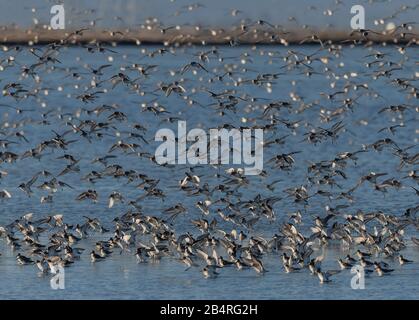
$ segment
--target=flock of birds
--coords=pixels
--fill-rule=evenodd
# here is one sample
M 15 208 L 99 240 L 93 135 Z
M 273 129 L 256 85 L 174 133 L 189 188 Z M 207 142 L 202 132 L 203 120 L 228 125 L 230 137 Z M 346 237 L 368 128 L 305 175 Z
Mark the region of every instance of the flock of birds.
M 34 265 L 44 274 L 55 274 L 57 266 L 70 267 L 88 254 L 93 264 L 123 255 L 131 255 L 141 264 L 170 258 L 192 270 L 200 270 L 205 278 L 216 278 L 226 268 L 251 269 L 260 274 L 267 272 L 263 260 L 266 255 L 277 255 L 278 266 L 287 273 L 304 272 L 318 276 L 320 283 L 330 282 L 332 276 L 356 265 L 364 266 L 366 274 L 374 272 L 379 276 L 396 273 L 392 265 L 414 263 L 401 253 L 408 246 L 418 246 L 419 219 L 417 202 L 396 204 L 407 208 L 391 211 L 353 209 L 359 199 L 374 194 L 382 195 L 407 189 L 413 199 L 419 195 L 417 139 L 402 134 L 409 128 L 418 131 L 418 72 L 413 69 L 419 65 L 416 44 L 412 40 L 404 47 L 371 45 L 367 38 L 357 43 L 343 44 L 322 41 L 306 48 L 312 53 L 302 53 L 300 49 L 252 46 L 229 51 L 221 47 L 144 47 L 132 57 L 120 52 L 121 48 L 99 43 L 75 45 L 90 58 L 75 58 L 78 65 L 70 63 L 71 49 L 68 45 L 88 28 L 70 33 L 62 42 L 41 46 L 3 46 L 3 56 L 0 60 L 0 82 L 2 90 L 0 133 L 0 200 L 4 206 L 15 198 L 39 199 L 40 208 L 34 206 L 31 211 L 50 210 L 51 214 L 36 218 L 33 212 L 27 213 L 0 226 L 0 239 L 4 239 L 20 265 Z M 158 165 L 152 147 L 155 131 L 164 125 L 172 125 L 189 113 L 206 114 L 221 128 L 263 128 L 265 133 L 265 155 L 270 155 L 261 174 L 257 177 L 245 176 L 241 168 L 218 165 Z M 348 126 L 368 103 L 382 106 L 371 111 L 370 117 L 385 125 L 376 133 L 383 138 L 360 144 L 344 144 L 340 136 L 350 134 Z M 326 82 L 331 87 L 311 101 L 296 93 L 295 87 L 300 80 L 290 80 L 294 91 L 281 93 L 274 86 L 284 78 Z M 346 50 L 362 49 L 365 82 L 357 81 L 357 71 L 341 73 Z M 73 211 L 94 212 L 96 217 L 86 215 L 77 223 L 66 223 L 63 214 L 55 213 L 55 199 L 61 194 Z M 362 170 L 357 164 L 372 155 L 376 157 L 390 157 L 393 161 L 385 172 L 367 172 L 353 177 Z M 327 270 L 322 265 L 327 247 L 337 244 L 345 254 L 336 261 L 336 270 Z M 320 161 L 305 162 L 298 159 L 304 149 L 323 147 Z M 386 90 L 395 90 L 406 98 L 397 104 L 389 103 L 382 93 Z M 270 72 L 259 72 L 252 62 L 257 56 L 265 59 Z M 395 36 L 411 30 L 412 22 L 398 26 Z M 178 56 L 191 57 L 188 62 L 175 67 Z M 15 185 L 3 183 L 10 175 L 20 181 Z M 63 106 L 47 99 L 52 94 L 59 96 Z M 120 99 L 118 103 L 98 103 L 109 97 Z M 107 193 L 101 192 L 101 184 L 117 189 Z M 291 204 L 296 209 L 286 215 L 284 203 Z M 85 159 L 91 150 L 101 152 L 95 158 Z M 347 148 L 345 152 L 332 153 L 338 145 Z M 360 124 L 368 128 L 370 119 L 361 119 Z M 255 90 L 267 93 L 263 98 L 254 94 Z M 103 223 L 110 216 L 115 217 L 110 224 Z M 304 178 L 304 184 L 297 183 L 297 176 Z M 25 178 L 21 172 L 30 172 L 32 176 Z M 108 63 L 98 64 L 105 56 Z M 378 81 L 382 89 L 373 89 Z M 276 230 L 269 235 L 265 228 Z M 401 71 L 410 75 L 400 78 Z

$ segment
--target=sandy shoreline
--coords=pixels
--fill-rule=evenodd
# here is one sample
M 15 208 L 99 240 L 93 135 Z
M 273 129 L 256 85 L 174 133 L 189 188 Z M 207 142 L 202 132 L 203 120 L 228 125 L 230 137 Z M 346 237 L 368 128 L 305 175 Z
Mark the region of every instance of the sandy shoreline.
M 321 30 L 317 31 L 300 29 L 285 32 L 269 29 L 253 29 L 245 33 L 241 30 L 236 29 L 205 29 L 197 30 L 191 27 L 183 27 L 179 30 L 173 29 L 163 32 L 159 29 L 117 30 L 85 30 L 79 35 L 68 36 L 75 30 L 22 29 L 1 27 L 0 32 L 0 43 L 5 44 L 42 44 L 60 41 L 63 39 L 68 39 L 70 44 L 84 44 L 94 42 L 115 42 L 121 44 L 176 44 L 212 44 L 216 45 L 227 44 L 298 44 L 304 41 L 304 43 L 320 43 L 317 39 L 312 39 L 313 33 L 323 42 L 330 41 L 334 43 L 341 43 L 346 40 L 349 43 L 356 40 L 370 41 L 376 43 L 380 43 L 384 42 L 388 43 L 405 44 L 415 44 L 415 40 L 411 41 L 413 39 L 419 39 L 419 32 L 415 31 L 411 31 L 402 38 L 399 32 L 396 34 L 378 34 L 372 33 L 366 38 L 360 34 L 355 34 L 350 37 L 351 30 Z

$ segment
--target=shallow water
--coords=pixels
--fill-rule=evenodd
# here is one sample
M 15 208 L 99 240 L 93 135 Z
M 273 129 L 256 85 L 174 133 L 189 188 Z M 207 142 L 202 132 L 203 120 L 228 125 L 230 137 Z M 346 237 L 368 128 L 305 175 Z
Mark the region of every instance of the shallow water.
M 365 279 L 365 290 L 352 290 L 350 284 L 352 275 L 348 269 L 334 277 L 331 283 L 322 285 L 305 270 L 289 274 L 284 273 L 279 254 L 268 254 L 263 260 L 269 272 L 260 276 L 252 270 L 238 271 L 234 268 L 224 268 L 216 279 L 204 279 L 196 267 L 185 271 L 185 266 L 171 258 L 163 258 L 159 263 L 137 264 L 133 254 L 115 252 L 111 257 L 93 265 L 87 253 L 65 272 L 65 290 L 51 290 L 50 276 L 40 275 L 34 266 L 17 266 L 14 252 L 0 239 L 0 299 L 221 299 L 419 299 L 419 248 L 408 240 L 403 255 L 416 263 L 400 267 L 396 261 L 386 260 L 395 270 L 391 276 L 378 277 L 375 273 Z M 352 79 L 358 83 L 368 81 L 370 87 L 382 96 L 377 99 L 361 97 L 353 113 L 347 113 L 343 119 L 345 128 L 336 142 L 328 141 L 315 145 L 300 143 L 308 129 L 303 123 L 309 122 L 314 126 L 330 127 L 334 121 L 328 124 L 320 123 L 318 115 L 320 107 L 315 106 L 299 114 L 282 111 L 282 116 L 291 120 L 303 120 L 293 136 L 288 137 L 286 145 L 264 149 L 265 162 L 276 154 L 297 151 L 295 168 L 289 173 L 274 169 L 265 163 L 269 178 L 249 177 L 250 185 L 240 189 L 243 199 L 253 199 L 257 194 L 285 197 L 275 205 L 276 220 L 271 223 L 261 218 L 252 234 L 269 237 L 278 232 L 279 225 L 288 219 L 288 214 L 299 209 L 303 211 L 303 231 L 311 225 L 311 217 L 324 214 L 326 205 L 336 206 L 340 202 L 322 197 L 312 198 L 308 207 L 295 203 L 282 192 L 284 188 L 306 184 L 307 163 L 333 158 L 339 152 L 359 150 L 363 144 L 369 144 L 386 137 L 392 137 L 401 148 L 417 144 L 409 153 L 417 153 L 418 119 L 415 109 L 406 112 L 403 119 L 395 119 L 393 115 L 377 113 L 384 106 L 403 103 L 414 104 L 385 77 L 371 83 L 371 71 L 364 68 L 366 49 L 346 47 L 340 60 L 330 62 L 335 72 L 341 75 L 355 71 L 358 75 Z M 31 211 L 38 218 L 50 214 L 63 213 L 65 222 L 72 224 L 83 222 L 83 215 L 98 217 L 107 228 L 112 228 L 112 219 L 128 210 L 128 203 L 118 203 L 111 209 L 107 209 L 107 196 L 113 191 L 119 191 L 128 199 L 137 197 L 143 193 L 122 179 L 105 178 L 92 185 L 79 178 L 93 170 L 100 170 L 100 165 L 90 163 L 93 158 L 104 155 L 117 139 L 113 130 L 109 130 L 109 135 L 89 143 L 85 138 L 69 145 L 67 152 L 78 156 L 81 173 L 65 175 L 59 178 L 74 188 L 55 193 L 53 204 L 39 204 L 40 196 L 48 193 L 35 189 L 33 197 L 28 197 L 16 187 L 21 183 L 27 181 L 37 172 L 45 169 L 57 175 L 67 163 L 55 159 L 63 154 L 62 149 L 47 153 L 41 160 L 23 159 L 12 164 L 0 163 L 0 169 L 9 173 L 0 179 L 0 187 L 9 191 L 13 198 L 1 200 L 0 225 L 5 225 Z M 45 101 L 46 109 L 60 109 L 61 113 L 74 112 L 82 107 L 90 108 L 102 104 L 118 104 L 129 119 L 116 125 L 122 136 L 132 123 L 140 123 L 147 127 L 146 140 L 152 141 L 156 131 L 162 127 L 176 128 L 176 124 L 163 123 L 150 112 L 141 112 L 140 104 L 155 99 L 152 95 L 140 96 L 129 91 L 121 85 L 101 96 L 92 104 L 85 105 L 73 97 L 82 91 L 73 86 L 78 82 L 82 86 L 90 83 L 91 75 L 83 75 L 79 82 L 67 76 L 63 69 L 42 73 L 42 88 L 56 88 L 61 85 L 64 91 L 48 90 L 48 95 L 39 95 L 39 102 L 32 98 L 19 102 L 20 109 L 43 109 L 38 105 Z M 356 164 L 349 162 L 346 172 L 348 179 L 338 181 L 344 190 L 355 185 L 360 176 L 371 172 L 386 172 L 405 184 L 399 191 L 392 188 L 386 193 L 374 192 L 370 184 L 365 184 L 355 192 L 355 202 L 344 212 L 354 214 L 357 210 L 376 211 L 402 215 L 407 208 L 418 205 L 417 198 L 409 185 L 414 186 L 412 180 L 402 179 L 412 167 L 405 167 L 398 172 L 399 160 L 389 151 L 363 153 Z M 175 55 L 167 54 L 161 57 L 143 58 L 137 47 L 121 46 L 113 49 L 119 53 L 90 54 L 80 48 L 63 48 L 60 55 L 61 68 L 70 67 L 82 73 L 84 62 L 96 66 L 109 63 L 108 57 L 113 56 L 113 66 L 104 70 L 104 80 L 118 72 L 118 67 L 139 61 L 159 65 L 151 76 L 140 81 L 144 91 L 152 91 L 158 88 L 157 83 L 173 81 L 168 70 L 178 70 L 192 59 L 196 49 L 181 49 Z M 194 205 L 202 197 L 186 197 L 176 186 L 186 170 L 186 165 L 177 165 L 172 168 L 162 168 L 135 156 L 123 155 L 117 150 L 118 159 L 108 161 L 161 180 L 159 186 L 167 195 L 166 200 L 146 199 L 141 204 L 146 214 L 160 216 L 162 210 L 180 201 L 191 210 L 175 219 L 174 228 L 177 235 L 187 231 L 198 234 L 189 221 L 201 217 Z M 188 129 L 199 127 L 207 129 L 226 123 L 241 126 L 241 116 L 251 117 L 261 113 L 260 108 L 247 112 L 244 102 L 238 109 L 237 114 L 231 113 L 222 119 L 207 104 L 213 102 L 204 91 L 192 96 L 204 106 L 190 106 L 176 94 L 166 97 L 159 91 L 159 102 L 173 115 L 187 121 Z M 314 74 L 310 79 L 296 71 L 279 76 L 269 93 L 263 88 L 247 85 L 238 88 L 255 97 L 288 101 L 291 89 L 307 102 L 321 99 L 319 92 L 333 92 L 323 74 Z M 219 48 L 222 57 L 237 57 L 244 52 L 249 52 L 250 58 L 238 68 L 249 68 L 241 77 L 246 80 L 260 73 L 285 72 L 280 67 L 285 64 L 279 57 L 269 58 L 267 53 L 275 51 L 276 56 L 286 55 L 286 50 L 291 49 L 309 53 L 315 51 L 315 46 L 301 47 L 263 47 L 263 56 L 249 47 Z M 61 133 L 69 129 L 58 118 L 51 116 L 48 124 L 23 123 L 21 128 L 29 141 L 10 146 L 8 150 L 19 154 L 52 137 L 51 129 Z M 186 73 L 185 88 L 208 86 L 215 92 L 232 87 L 232 80 L 208 84 L 209 75 Z M 326 250 L 325 268 L 338 269 L 336 258 L 354 252 L 354 247 L 344 251 L 332 242 Z M 42 120 L 40 113 L 30 112 L 18 115 L 9 109 L 0 106 L 2 123 L 28 119 Z M 407 48 L 409 59 L 397 77 L 411 77 L 419 56 L 417 48 Z M 100 194 L 98 204 L 75 201 L 76 195 L 92 187 Z M 195 170 L 214 185 L 214 173 L 224 171 L 228 166 L 217 169 L 205 165 Z M 1 85 L 18 80 L 18 66 L 0 72 Z M 400 129 L 394 137 L 378 130 L 402 120 L 406 126 Z M 108 240 L 111 234 L 96 235 L 92 239 L 84 240 L 76 246 L 90 248 L 96 240 Z M 390 60 L 398 61 L 403 58 L 393 47 L 381 48 L 377 50 L 388 53 Z M 22 51 L 17 58 L 20 64 L 32 64 L 35 60 L 31 54 Z M 141 146 L 141 150 L 153 153 L 158 144 L 152 142 L 148 145 L 136 140 Z M 320 105 L 331 110 L 341 103 L 322 99 Z M 277 179 L 281 179 L 273 193 L 262 186 Z M 408 227 L 405 238 L 418 237 L 418 231 Z M 279 137 L 291 132 L 281 126 L 274 136 Z M 1 103 L 17 105 L 13 98 L 3 96 Z M 219 221 L 219 227 L 230 231 L 234 226 Z M 205 66 L 209 69 L 221 65 L 213 59 Z M 239 58 L 226 59 L 225 63 L 239 63 Z M 33 88 L 32 79 L 19 80 Z M 106 121 L 108 114 L 98 116 L 97 121 Z M 368 120 L 368 125 L 361 125 L 359 120 Z M 149 53 L 157 48 L 145 47 Z M 66 121 L 79 122 L 66 116 Z M 267 133 L 265 139 L 272 138 L 273 134 Z M 336 66 L 339 61 L 345 64 L 340 67 Z M 291 79 L 296 81 L 295 87 L 291 85 Z M 322 69 L 316 61 L 316 70 Z

